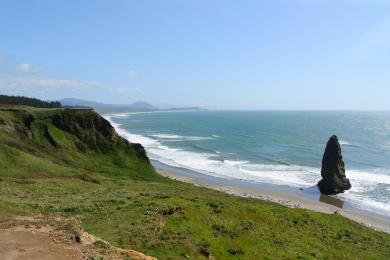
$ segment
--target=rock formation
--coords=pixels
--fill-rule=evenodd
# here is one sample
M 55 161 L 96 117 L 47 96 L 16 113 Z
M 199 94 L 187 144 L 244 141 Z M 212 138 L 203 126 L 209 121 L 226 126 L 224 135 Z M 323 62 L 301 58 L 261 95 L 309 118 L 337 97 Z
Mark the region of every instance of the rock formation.
M 351 188 L 350 180 L 346 178 L 345 171 L 344 163 L 342 159 L 341 148 L 337 136 L 333 135 L 327 143 L 323 157 L 322 162 L 322 166 L 321 173 L 322 179 L 318 182 L 318 186 L 322 194 L 326 194 L 328 195 L 341 193 Z
M 85 109 L 66 109 L 61 112 L 56 113 L 52 117 L 52 123 L 58 128 L 68 132 L 75 135 L 81 139 L 86 140 L 90 143 L 98 143 L 98 136 L 100 136 L 107 141 L 111 143 L 116 143 L 119 139 L 117 134 L 114 129 L 109 122 L 98 114 L 91 110 Z

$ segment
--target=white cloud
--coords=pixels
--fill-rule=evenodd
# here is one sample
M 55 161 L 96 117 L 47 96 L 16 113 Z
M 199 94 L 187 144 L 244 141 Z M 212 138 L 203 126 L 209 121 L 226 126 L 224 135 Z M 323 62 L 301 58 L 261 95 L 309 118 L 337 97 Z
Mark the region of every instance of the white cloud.
M 36 67 L 31 65 L 28 63 L 23 63 L 21 64 L 20 64 L 18 68 L 19 70 L 20 71 L 24 73 L 36 73 L 41 71 L 41 68 L 40 67 Z
M 67 90 L 68 91 L 96 91 L 94 90 L 117 92 L 121 93 L 136 92 L 140 92 L 142 88 L 136 87 L 130 87 L 110 86 L 101 82 L 75 80 L 56 78 L 31 75 L 29 76 L 21 76 L 9 74 L 0 74 L 0 91 L 10 93 L 17 93 L 30 92 L 41 93 L 51 91 Z
M 129 69 L 128 72 L 128 76 L 131 77 L 135 77 L 137 73 L 136 72 L 134 69 Z
M 109 88 L 110 91 L 122 93 L 137 92 L 141 92 L 142 90 L 141 88 L 137 87 L 119 87 L 117 88 Z
M 83 89 L 101 87 L 104 85 L 102 83 L 96 82 L 83 81 L 63 79 L 46 77 L 32 76 L 18 76 L 7 74 L 0 74 L 0 90 L 6 90 L 8 91 L 25 89 L 23 90 L 43 90 L 43 91 L 60 89 L 64 88 L 73 89 Z

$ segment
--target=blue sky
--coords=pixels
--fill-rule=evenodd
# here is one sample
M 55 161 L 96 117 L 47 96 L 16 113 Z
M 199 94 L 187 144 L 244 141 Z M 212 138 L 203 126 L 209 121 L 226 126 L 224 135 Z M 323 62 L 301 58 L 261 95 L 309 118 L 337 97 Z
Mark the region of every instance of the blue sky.
M 194 105 L 219 109 L 326 109 L 390 110 L 390 0 L 244 0 L 240 1 L 216 0 L 131 0 L 100 1 L 0 0 L 0 92 L 6 94 L 25 95 L 48 99 L 75 97 L 109 103 L 130 103 L 140 99 L 155 104 Z

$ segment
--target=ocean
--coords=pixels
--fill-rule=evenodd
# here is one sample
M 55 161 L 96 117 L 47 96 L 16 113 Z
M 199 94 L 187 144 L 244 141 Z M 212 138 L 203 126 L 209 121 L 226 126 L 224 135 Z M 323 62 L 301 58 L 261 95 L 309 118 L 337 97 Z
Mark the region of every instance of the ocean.
M 326 143 L 331 135 L 336 134 L 339 138 L 346 167 L 346 174 L 352 185 L 352 189 L 336 196 L 354 207 L 390 218 L 390 112 L 311 112 L 253 111 L 187 111 L 185 112 L 161 112 L 106 115 L 120 134 L 132 142 L 141 143 L 145 147 L 150 158 L 167 166 L 178 167 L 198 172 L 205 175 L 250 183 L 316 190 L 315 186 L 320 179 L 321 162 Z

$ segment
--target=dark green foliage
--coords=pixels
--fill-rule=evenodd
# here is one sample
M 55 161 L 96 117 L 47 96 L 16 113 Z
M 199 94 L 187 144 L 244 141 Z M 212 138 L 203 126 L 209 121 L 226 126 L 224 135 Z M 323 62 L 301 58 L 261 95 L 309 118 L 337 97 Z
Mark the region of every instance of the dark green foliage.
M 58 101 L 53 101 L 49 102 L 40 100 L 35 98 L 31 98 L 22 96 L 14 96 L 0 95 L 0 105 L 21 105 L 34 107 L 39 108 L 60 108 L 62 107 L 60 102 Z
M 213 226 L 212 224 L 212 229 L 215 231 L 213 232 L 215 236 L 223 235 L 225 236 L 229 236 L 230 238 L 234 238 L 238 236 L 238 233 L 234 231 L 228 230 L 224 225 L 218 224 L 214 224 Z
M 229 248 L 228 251 L 231 255 L 243 255 L 244 253 L 241 249 L 237 248 Z
M 223 205 L 222 203 L 220 204 L 213 202 L 207 202 L 207 205 L 216 213 L 221 213 L 222 211 Z
M 203 239 L 199 242 L 198 243 L 199 249 L 199 253 L 207 258 L 209 258 L 211 256 L 210 245 L 208 242 Z

